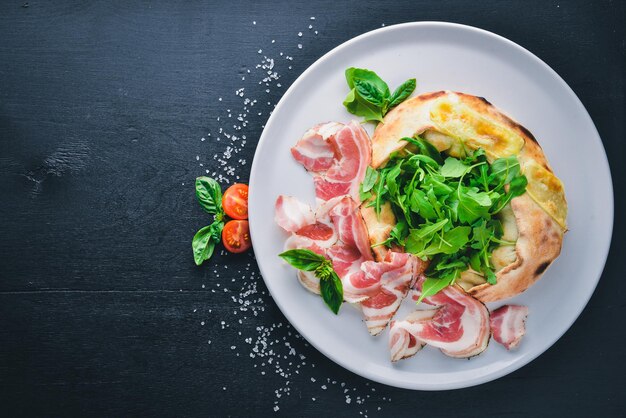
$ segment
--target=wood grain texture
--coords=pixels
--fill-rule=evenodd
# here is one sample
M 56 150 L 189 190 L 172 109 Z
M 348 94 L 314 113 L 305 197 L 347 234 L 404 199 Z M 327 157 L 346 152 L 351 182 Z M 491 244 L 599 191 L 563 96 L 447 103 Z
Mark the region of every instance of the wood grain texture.
M 618 416 L 626 407 L 622 393 L 626 364 L 623 360 L 626 285 L 620 260 L 625 244 L 615 238 L 604 275 L 585 312 L 557 344 L 528 366 L 500 380 L 474 388 L 440 393 L 413 392 L 371 383 L 333 364 L 298 337 L 268 296 L 251 254 L 235 256 L 217 254 L 211 263 L 198 269 L 193 263 L 189 241 L 197 229 L 210 221 L 193 200 L 194 177 L 220 168 L 212 155 L 224 152 L 225 143 L 199 139 L 224 127 L 227 110 L 241 108 L 235 90 L 245 86 L 248 95 L 259 99 L 259 115 L 253 111 L 244 130 L 249 142 L 236 157 L 248 160 L 236 173 L 246 183 L 255 146 L 269 111 L 296 77 L 320 56 L 345 40 L 382 25 L 418 20 L 443 20 L 468 24 L 496 32 L 529 49 L 553 67 L 577 93 L 595 121 L 610 160 L 615 188 L 615 237 L 624 236 L 624 165 L 626 44 L 623 1 L 541 1 L 361 2 L 357 11 L 346 2 L 324 0 L 298 3 L 283 0 L 266 4 L 255 2 L 75 2 L 3 2 L 0 6 L 0 396 L 2 415 L 21 416 L 266 416 L 279 401 L 277 415 L 314 417 L 328 411 L 338 416 L 410 416 L 421 413 L 437 416 Z M 285 379 L 252 354 L 247 338 L 258 338 L 258 328 L 280 323 L 270 338 L 290 344 L 308 363 L 297 370 L 299 357 L 280 360 L 292 370 L 290 395 L 277 398 L 274 390 L 285 386 Z M 293 62 L 280 62 L 281 87 L 265 92 L 265 86 L 240 79 L 260 61 L 259 49 L 294 56 Z M 258 289 L 248 298 L 258 313 L 239 311 L 239 293 L 255 283 Z M 343 382 L 353 395 L 351 404 L 334 381 Z M 370 395 L 362 406 L 355 402 L 358 395 Z M 307 30 L 312 21 L 318 36 Z

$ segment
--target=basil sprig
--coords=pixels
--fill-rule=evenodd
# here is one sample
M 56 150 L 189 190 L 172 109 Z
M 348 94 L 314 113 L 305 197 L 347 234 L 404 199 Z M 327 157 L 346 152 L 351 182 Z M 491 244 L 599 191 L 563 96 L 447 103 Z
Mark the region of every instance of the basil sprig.
M 397 222 L 386 241 L 376 244 L 389 246 L 400 245 L 407 251 L 430 261 L 420 299 L 433 295 L 455 281 L 470 266 L 476 271 L 483 274 L 489 284 L 496 284 L 496 277 L 490 253 L 499 245 L 515 245 L 501 239 L 503 234 L 501 221 L 495 216 L 514 198 L 525 193 L 527 179 L 521 172 L 519 161 L 515 156 L 497 159 L 490 164 L 481 148 L 461 158 L 445 157 L 430 144 L 419 137 L 403 139 L 413 145 L 399 154 L 392 155 L 388 164 L 383 169 L 367 171 L 360 193 L 379 214 L 382 203 L 389 202 L 396 216 Z
M 284 252 L 278 255 L 295 268 L 301 270 L 314 272 L 315 276 L 320 279 L 320 289 L 322 298 L 331 311 L 336 314 L 338 313 L 343 301 L 343 289 L 341 280 L 333 269 L 331 261 L 320 255 L 310 250 L 304 249 L 292 249 Z
M 192 246 L 195 264 L 200 265 L 207 260 L 213 255 L 215 246 L 220 241 L 222 230 L 224 226 L 223 218 L 224 214 L 222 206 L 222 196 L 221 187 L 218 182 L 211 178 L 203 176 L 196 179 L 195 183 L 196 197 L 201 207 L 208 213 L 214 215 L 214 219 L 213 223 L 200 229 L 194 236 L 192 240 Z
M 416 79 L 410 79 L 401 84 L 392 94 L 387 84 L 375 72 L 365 69 L 351 67 L 345 71 L 345 75 L 348 86 L 351 89 L 343 103 L 347 110 L 354 115 L 363 117 L 367 121 L 371 121 L 382 122 L 385 115 L 390 109 L 396 106 L 408 98 L 416 88 Z

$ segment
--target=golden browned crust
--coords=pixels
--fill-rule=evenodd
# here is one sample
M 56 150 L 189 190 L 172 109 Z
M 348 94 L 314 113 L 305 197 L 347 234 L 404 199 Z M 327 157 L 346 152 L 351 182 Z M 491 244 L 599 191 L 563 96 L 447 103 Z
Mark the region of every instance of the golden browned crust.
M 494 123 L 497 129 L 484 131 L 493 149 L 485 149 L 491 160 L 510 152 L 513 148 L 508 145 L 515 139 L 523 138 L 523 142 L 515 151 L 521 166 L 536 164 L 553 173 L 543 152 L 533 135 L 525 128 L 497 109 L 483 98 L 465 94 L 441 91 L 425 94 L 409 99 L 389 112 L 382 123 L 378 125 L 372 139 L 373 158 L 372 166 L 376 168 L 384 165 L 392 152 L 400 150 L 408 144 L 400 138 L 423 135 L 441 151 L 448 151 L 453 156 L 454 150 L 450 143 L 439 140 L 447 136 L 428 135 L 433 132 L 450 133 L 442 132 L 436 121 L 432 120 L 430 110 L 436 101 L 450 99 L 464 105 L 484 118 L 490 123 Z M 518 235 L 515 247 L 515 260 L 498 271 L 496 285 L 483 284 L 466 286 L 469 292 L 483 302 L 490 302 L 513 296 L 527 289 L 537 280 L 560 253 L 565 227 L 566 204 L 561 183 L 557 178 L 553 176 L 555 183 L 562 189 L 549 191 L 560 198 L 555 200 L 563 203 L 562 213 L 546 212 L 545 208 L 550 209 L 551 201 L 543 205 L 536 202 L 541 199 L 527 193 L 512 200 L 511 205 L 517 226 Z M 378 220 L 372 208 L 362 210 L 363 216 L 368 228 L 375 232 L 370 235 L 372 243 L 384 241 L 388 237 L 395 219 L 390 224 L 382 225 L 383 219 Z M 500 126 L 513 137 L 504 138 L 500 135 Z
M 373 245 L 372 250 L 377 261 L 383 261 L 388 250 L 386 246 L 379 244 L 386 240 L 390 235 L 392 229 L 396 222 L 395 216 L 389 203 L 386 203 L 381 206 L 380 216 L 377 215 L 374 207 L 369 207 L 368 202 L 364 202 L 361 206 L 361 213 L 368 230 L 370 245 Z

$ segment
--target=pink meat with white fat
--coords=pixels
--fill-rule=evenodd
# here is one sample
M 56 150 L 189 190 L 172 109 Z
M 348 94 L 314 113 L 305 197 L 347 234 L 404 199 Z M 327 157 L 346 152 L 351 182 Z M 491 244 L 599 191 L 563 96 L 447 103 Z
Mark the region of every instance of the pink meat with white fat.
M 361 264 L 361 268 L 365 273 L 366 277 L 379 282 L 378 291 L 368 299 L 362 302 L 361 305 L 367 327 L 371 335 L 377 335 L 385 328 L 398 309 L 417 276 L 422 273 L 425 267 L 425 263 L 411 254 L 389 251 L 382 262 L 367 261 Z
M 328 249 L 327 253 L 333 264 L 333 268 L 342 281 L 345 300 L 352 303 L 360 302 L 377 293 L 380 280 L 367 276 L 361 268 L 362 262 L 373 260 L 367 229 L 360 213 L 358 204 L 346 195 L 335 205 L 328 212 L 330 218 L 338 235 L 338 242 Z
M 490 321 L 493 338 L 497 342 L 501 344 L 508 350 L 512 349 L 518 346 L 525 333 L 525 321 L 529 312 L 527 306 L 513 305 L 506 305 L 494 310 L 491 314 Z
M 411 315 L 402 321 L 394 321 L 391 326 L 390 345 L 392 360 L 408 357 L 405 352 L 408 348 L 398 344 L 397 339 L 394 335 L 401 332 L 393 328 L 400 328 L 405 331 L 418 341 L 438 348 L 446 355 L 458 358 L 468 358 L 480 354 L 488 345 L 490 334 L 489 313 L 485 305 L 468 294 L 462 289 L 456 286 L 449 286 L 437 294 L 423 299 L 426 304 L 437 306 L 436 308 L 424 311 L 414 311 L 421 314 Z M 410 292 L 413 300 L 418 301 L 420 294 L 419 290 Z
M 316 196 L 321 200 L 326 201 L 339 196 L 348 195 L 353 198 L 356 202 L 360 202 L 359 187 L 365 176 L 367 168 L 371 161 L 371 142 L 368 135 L 358 122 L 353 121 L 346 125 L 333 122 L 317 125 L 309 130 L 291 150 L 292 154 L 296 160 L 313 173 Z

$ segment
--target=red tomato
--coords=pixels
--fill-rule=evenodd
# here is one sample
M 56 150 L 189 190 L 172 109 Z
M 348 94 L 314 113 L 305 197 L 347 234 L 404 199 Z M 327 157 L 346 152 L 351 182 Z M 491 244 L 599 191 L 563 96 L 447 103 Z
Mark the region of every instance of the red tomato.
M 222 241 L 225 248 L 232 253 L 241 253 L 251 248 L 251 243 L 249 227 L 249 222 L 246 220 L 232 220 L 227 222 L 222 231 Z
M 222 201 L 222 205 L 226 214 L 232 219 L 243 220 L 248 218 L 248 186 L 244 184 L 234 184 L 228 188 L 224 194 Z

